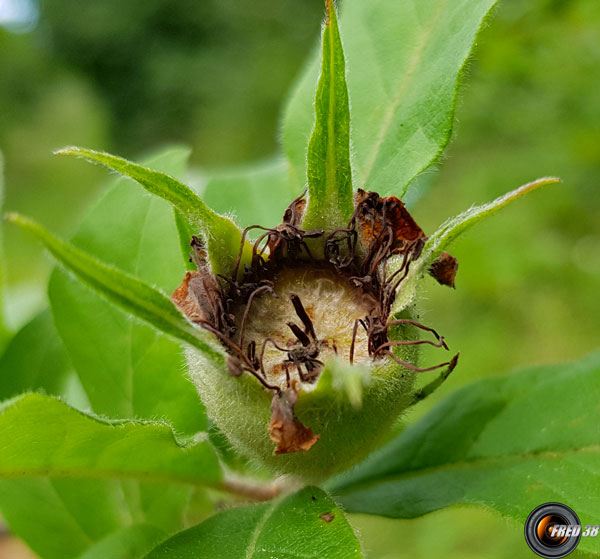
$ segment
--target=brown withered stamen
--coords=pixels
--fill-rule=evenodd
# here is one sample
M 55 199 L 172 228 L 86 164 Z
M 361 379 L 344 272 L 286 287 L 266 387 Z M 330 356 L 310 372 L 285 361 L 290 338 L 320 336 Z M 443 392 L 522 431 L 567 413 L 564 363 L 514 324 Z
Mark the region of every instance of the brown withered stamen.
M 192 236 L 190 261 L 195 263 L 197 271 L 187 273 L 183 283 L 174 293 L 173 301 L 192 322 L 206 329 L 217 337 L 230 355 L 226 362 L 233 376 L 249 372 L 267 389 L 274 392 L 270 433 L 277 446 L 275 454 L 309 449 L 320 438 L 296 419 L 293 408 L 303 383 L 314 383 L 319 377 L 327 357 L 336 354 L 353 362 L 368 359 L 390 359 L 412 371 L 425 372 L 447 366 L 450 372 L 456 363 L 456 355 L 451 361 L 427 368 L 420 368 L 394 355 L 394 348 L 422 345 L 448 349 L 445 340 L 433 329 L 410 319 L 389 319 L 396 294 L 410 273 L 411 264 L 421 257 L 426 237 L 399 199 L 392 196 L 382 198 L 375 192 L 360 190 L 354 196 L 355 209 L 346 227 L 337 228 L 327 233 L 320 229 L 304 230 L 301 226 L 306 206 L 306 192 L 294 199 L 285 211 L 282 223 L 274 227 L 251 225 L 243 230 L 231 277 L 215 276 L 210 272 L 204 243 L 200 237 Z M 453 257 L 443 254 L 429 271 L 441 284 L 453 285 L 457 264 Z M 389 340 L 389 328 L 398 325 L 411 325 L 434 335 L 435 339 Z M 242 265 L 248 234 L 255 229 L 261 232 L 252 243 L 250 262 Z M 321 285 L 336 285 L 325 293 L 339 308 L 324 311 L 325 301 L 320 301 Z M 331 321 L 329 314 L 343 317 L 347 307 L 348 326 Z M 393 273 L 387 273 L 391 257 L 398 257 L 399 263 Z M 286 312 L 292 312 L 298 320 L 289 319 Z M 296 281 L 294 273 L 304 279 Z
M 435 336 L 438 341 L 442 341 L 441 347 L 443 347 L 447 350 L 449 349 L 445 343 L 443 342 L 444 338 L 437 333 L 437 331 L 432 328 L 419 323 L 411 319 L 397 319 L 386 322 L 386 329 L 394 325 L 409 324 L 414 326 L 420 329 L 430 332 Z
M 261 348 L 261 352 L 259 360 L 259 364 L 260 370 L 265 379 L 267 379 L 267 375 L 264 366 L 264 354 L 268 343 L 270 343 L 278 350 L 282 352 L 287 353 L 288 349 L 283 347 L 279 346 L 273 338 L 269 337 L 263 341 Z M 287 374 L 287 369 L 286 372 Z
M 274 292 L 271 284 L 267 284 L 258 287 L 251 293 L 248 299 L 242 320 L 240 331 L 240 346 L 243 347 L 244 343 L 244 337 L 246 324 L 249 313 L 252 306 L 253 301 L 256 296 L 264 292 L 269 292 L 274 295 Z
M 304 307 L 299 297 L 295 294 L 292 293 L 290 297 L 296 313 L 304 325 L 305 327 L 305 332 L 311 336 L 313 340 L 317 340 L 313 324 Z

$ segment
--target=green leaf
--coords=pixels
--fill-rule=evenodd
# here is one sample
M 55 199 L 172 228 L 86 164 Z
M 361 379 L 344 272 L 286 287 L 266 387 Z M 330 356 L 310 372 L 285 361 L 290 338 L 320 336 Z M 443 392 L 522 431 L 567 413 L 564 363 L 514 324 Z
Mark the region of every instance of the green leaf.
M 12 338 L 0 359 L 0 400 L 9 398 L 24 392 L 35 390 L 41 388 L 51 394 L 63 394 L 67 389 L 67 384 L 71 370 L 69 360 L 61 341 L 55 329 L 50 311 L 46 309 L 37 315 L 28 323 Z
M 57 238 L 31 219 L 13 213 L 8 215 L 7 219 L 35 235 L 53 255 L 57 260 L 84 282 L 130 313 L 149 323 L 159 330 L 171 336 L 195 347 L 214 359 L 223 360 L 223 354 L 212 344 L 206 340 L 206 336 L 198 329 L 185 320 L 181 314 L 164 294 L 132 276 L 102 263 L 88 254 Z
M 214 272 L 226 275 L 230 275 L 240 247 L 241 237 L 241 232 L 231 220 L 214 212 L 188 187 L 167 174 L 153 170 L 106 153 L 75 147 L 68 147 L 56 153 L 62 155 L 74 155 L 103 165 L 135 180 L 149 192 L 166 200 L 174 206 L 189 222 L 200 230 L 206 239 L 209 255 Z M 251 245 L 247 242 L 245 246 L 247 254 L 251 254 Z
M 455 504 L 477 504 L 492 508 L 523 523 L 532 509 L 545 502 L 556 501 L 566 503 L 573 508 L 585 523 L 597 523 L 600 516 L 600 428 L 600 351 L 580 361 L 562 365 L 543 366 L 501 377 L 481 380 L 457 391 L 363 463 L 331 484 L 342 505 L 349 511 L 409 519 Z M 584 538 L 579 546 L 584 550 L 598 550 L 598 544 Z
M 116 418 L 166 419 L 178 432 L 189 434 L 206 429 L 206 415 L 194 387 L 185 377 L 185 366 L 180 344 L 147 325 L 137 321 L 77 279 L 57 268 L 51 277 L 49 292 L 55 324 L 95 414 Z M 5 481 L 19 488 L 7 492 L 0 504 L 12 528 L 42 557 L 64 559 L 64 554 L 52 547 L 53 542 L 78 542 L 76 557 L 99 540 L 134 523 L 150 524 L 170 533 L 185 528 L 191 494 L 198 491 L 186 486 L 143 484 L 133 481 L 86 480 L 67 479 Z M 73 241 L 77 247 L 108 263 L 168 292 L 172 291 L 180 282 L 184 271 L 172 209 L 168 203 L 137 188 L 128 188 L 128 178 L 118 178 L 106 191 L 85 218 Z M 188 150 L 170 148 L 161 152 L 148 161 L 149 165 L 177 177 L 184 173 Z M 84 539 L 72 519 L 84 517 L 93 521 L 99 510 L 111 510 L 115 521 L 101 533 Z M 81 507 L 71 499 L 66 502 L 62 499 L 66 488 L 56 495 L 55 488 L 59 480 L 92 504 Z M 94 506 L 103 490 L 105 502 L 114 494 L 120 496 L 113 508 Z M 57 501 L 66 516 L 61 523 L 54 523 L 53 508 Z M 27 508 L 36 510 L 40 520 L 34 525 L 27 522 Z M 53 525 L 50 536 L 42 527 Z
M 195 527 L 182 532 L 164 542 L 149 554 L 145 559 L 190 559 L 237 558 L 256 559 L 261 558 L 294 559 L 298 557 L 320 559 L 349 559 L 362 557 L 360 546 L 343 513 L 325 492 L 315 487 L 307 487 L 297 493 L 267 504 L 231 509 L 217 514 Z
M 234 214 L 239 221 L 244 227 L 257 224 L 268 227 L 272 227 L 280 223 L 285 210 L 293 199 L 302 193 L 302 187 L 292 188 L 289 178 L 287 163 L 281 158 L 275 158 L 255 165 L 247 166 L 224 171 L 213 175 L 208 181 L 203 191 L 203 199 L 215 210 L 228 215 Z
M 110 480 L 56 479 L 26 479 L 0 480 L 0 506 L 3 515 L 13 531 L 26 541 L 35 552 L 46 559 L 74 557 L 87 548 L 90 543 L 107 535 L 129 521 L 127 509 L 122 501 L 122 491 L 118 482 Z M 77 392 L 73 393 L 76 381 L 64 349 L 54 327 L 50 312 L 45 310 L 34 318 L 13 337 L 0 361 L 0 398 L 4 399 L 25 391 L 40 390 L 54 394 L 63 393 L 72 401 L 86 402 Z
M 107 290 L 110 298 L 154 325 L 164 328 L 166 323 L 168 333 L 180 338 L 187 329 L 189 341 L 210 349 L 212 355 L 222 359 L 220 352 L 201 340 L 202 333 L 185 321 L 166 296 L 133 277 L 108 267 L 70 245 L 57 240 L 35 224 L 25 221 L 26 228 L 33 228 L 52 252 L 94 287 Z M 161 391 L 162 383 L 156 373 L 149 376 L 149 382 L 140 383 L 145 390 L 155 387 L 154 391 L 144 392 L 138 388 L 134 394 L 130 389 L 125 396 L 125 400 L 139 395 L 141 401 L 129 400 L 128 411 L 133 415 L 136 408 L 141 408 L 145 411 L 162 408 L 170 412 L 181 403 L 191 403 L 173 413 L 184 420 L 186 427 L 195 424 L 204 419 L 204 415 L 192 388 L 179 373 L 175 387 L 168 386 Z M 122 354 L 113 357 L 121 360 L 122 368 L 135 368 L 141 372 L 152 371 L 159 373 L 164 365 L 165 372 L 182 362 L 169 360 L 169 349 L 162 344 L 163 339 L 146 330 L 135 331 L 131 329 L 129 342 L 132 346 L 129 355 L 135 354 L 141 356 L 133 363 L 128 365 Z M 165 515 L 156 509 L 148 510 L 145 503 L 149 498 L 152 503 L 157 499 L 156 492 L 160 493 L 163 501 L 163 510 L 168 504 L 172 509 L 172 514 L 167 516 L 174 522 L 181 519 L 181 512 L 187 505 L 189 490 L 184 488 L 150 488 L 128 487 L 126 491 L 128 504 L 143 518 L 150 521 L 158 512 L 161 519 Z M 86 383 L 83 374 L 81 380 L 94 406 L 97 397 Z M 97 342 L 100 338 L 86 340 L 93 346 L 93 353 L 103 353 Z M 105 377 L 103 394 L 111 391 L 110 377 Z M 187 384 L 189 392 L 179 392 L 178 382 Z M 170 393 L 181 400 L 163 400 Z M 80 306 L 77 312 L 82 313 L 91 310 Z M 83 299 L 75 299 L 76 306 L 85 303 Z M 69 327 L 77 327 L 78 320 L 74 320 Z M 94 374 L 96 383 L 103 381 Z M 127 377 L 132 378 L 135 370 Z M 118 402 L 122 398 L 114 398 Z
M 315 125 L 308 145 L 307 162 L 307 174 L 309 198 L 303 226 L 308 229 L 315 228 L 332 229 L 346 226 L 353 212 L 352 183 L 349 143 L 350 139 L 350 117 L 348 95 L 345 73 L 345 60 L 337 22 L 336 10 L 333 0 L 326 0 L 327 17 L 322 34 L 322 52 L 321 73 L 318 83 L 315 101 Z
M 450 139 L 459 78 L 483 21 L 496 0 L 466 0 L 460 3 L 441 0 L 422 0 L 418 2 L 398 2 L 386 0 L 344 0 L 340 21 L 348 70 L 347 80 L 352 113 L 352 144 L 354 184 L 385 194 L 389 193 L 402 197 L 412 179 L 437 159 Z M 284 146 L 293 170 L 292 176 L 297 181 L 305 176 L 306 162 L 305 149 L 312 127 L 312 100 L 319 64 L 314 58 L 298 84 L 286 109 L 283 124 Z
M 402 287 L 399 291 L 392 307 L 393 313 L 398 313 L 410 305 L 414 300 L 418 286 L 432 264 L 456 237 L 483 219 L 491 216 L 511 202 L 540 187 L 561 182 L 561 179 L 554 177 L 544 177 L 531 182 L 501 196 L 489 203 L 473 207 L 455 217 L 448 220 L 439 227 L 428 239 L 419 258 L 411 264 L 408 274 L 402 283 Z M 391 262 L 389 273 L 393 273 L 402 259 L 397 258 L 395 262 Z
M 38 394 L 29 394 L 6 401 L 0 407 L 0 477 L 5 479 L 42 476 L 88 478 L 131 478 L 139 480 L 214 486 L 218 484 L 221 476 L 216 456 L 206 440 L 177 440 L 171 428 L 165 423 L 103 420 L 83 413 L 54 398 Z

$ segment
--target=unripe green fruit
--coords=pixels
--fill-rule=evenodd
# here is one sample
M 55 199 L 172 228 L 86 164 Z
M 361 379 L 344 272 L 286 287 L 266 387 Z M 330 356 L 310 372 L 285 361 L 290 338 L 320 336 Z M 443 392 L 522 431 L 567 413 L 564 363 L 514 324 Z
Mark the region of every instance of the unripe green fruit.
M 402 316 L 391 316 L 392 305 L 412 262 L 420 257 L 425 236 L 398 199 L 360 191 L 355 196 L 356 210 L 348 226 L 328 232 L 317 230 L 306 231 L 299 227 L 306 202 L 300 196 L 287 209 L 283 223 L 258 238 L 241 278 L 236 265 L 231 280 L 218 280 L 209 270 L 203 245 L 196 237 L 193 242 L 198 272 L 188 272 L 182 285 L 174 292 L 173 301 L 191 321 L 210 331 L 228 353 L 226 368 L 195 349 L 188 349 L 189 373 L 211 419 L 240 454 L 261 461 L 277 474 L 290 474 L 315 483 L 355 464 L 374 449 L 404 410 L 416 399 L 413 391 L 419 343 L 447 347 L 434 331 L 411 320 L 410 311 L 404 308 Z M 420 328 L 434 333 L 437 342 L 418 340 Z M 396 257 L 395 266 L 387 266 L 392 255 Z M 441 365 L 453 369 L 456 360 Z

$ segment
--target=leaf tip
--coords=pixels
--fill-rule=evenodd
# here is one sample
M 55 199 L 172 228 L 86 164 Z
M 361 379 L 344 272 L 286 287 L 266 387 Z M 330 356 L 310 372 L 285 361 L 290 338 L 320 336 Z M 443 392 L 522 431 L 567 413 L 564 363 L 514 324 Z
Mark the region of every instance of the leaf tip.
M 63 155 L 77 155 L 82 151 L 80 147 L 74 146 L 68 146 L 61 148 L 53 152 L 54 155 L 62 156 Z
M 325 0 L 326 15 L 325 24 L 327 27 L 330 23 L 330 15 L 333 8 L 334 10 L 333 4 L 333 0 Z
M 547 185 L 561 183 L 562 179 L 558 177 L 549 176 L 547 177 L 542 177 L 527 183 L 510 192 L 499 199 L 505 202 L 513 200 L 518 198 L 536 189 Z
M 20 226 L 26 225 L 30 220 L 24 216 L 16 212 L 9 212 L 4 215 L 4 220 L 10 223 L 13 223 Z

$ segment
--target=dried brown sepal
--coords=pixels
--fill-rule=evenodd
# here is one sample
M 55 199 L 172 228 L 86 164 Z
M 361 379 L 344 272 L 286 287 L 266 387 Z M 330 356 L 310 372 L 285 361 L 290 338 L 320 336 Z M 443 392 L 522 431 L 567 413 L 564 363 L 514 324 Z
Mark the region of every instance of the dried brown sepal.
M 197 271 L 187 271 L 182 283 L 172 294 L 171 299 L 174 304 L 190 321 L 215 332 L 216 331 L 230 337 L 235 330 L 234 319 L 227 311 L 223 291 L 217 279 L 212 273 L 208 265 L 207 256 L 202 240 L 194 235 L 190 244 L 192 251 L 190 260 L 197 265 Z
M 297 418 L 294 413 L 294 406 L 298 399 L 298 392 L 293 388 L 274 393 L 271 405 L 271 420 L 269 426 L 269 432 L 271 440 L 277 444 L 273 454 L 282 454 L 296 452 L 303 450 L 307 451 L 319 440 L 320 436 L 313 433 L 312 429 L 303 425 Z
M 283 223 L 286 224 L 291 225 L 295 227 L 299 227 L 301 223 L 306 207 L 307 203 L 304 192 L 302 195 L 293 200 L 291 204 L 286 209 L 283 216 Z
M 458 268 L 458 260 L 447 252 L 443 252 L 432 264 L 428 270 L 429 274 L 437 280 L 439 284 L 455 288 L 455 278 Z
M 171 297 L 172 301 L 175 305 L 191 322 L 198 323 L 207 322 L 216 326 L 218 319 L 216 315 L 213 303 L 215 297 L 220 297 L 220 288 L 214 277 L 208 270 L 201 270 L 199 271 L 187 271 L 182 284 L 176 289 Z
M 242 364 L 240 360 L 232 356 L 228 356 L 226 362 L 228 370 L 231 376 L 238 377 L 242 375 L 244 371 Z
M 269 259 L 276 260 L 289 256 L 297 256 L 303 250 L 310 256 L 310 252 L 304 240 L 306 238 L 315 238 L 323 235 L 323 231 L 318 229 L 307 231 L 300 228 L 300 226 L 307 204 L 305 193 L 293 200 L 284 213 L 282 223 L 269 231 L 267 246 L 269 250 Z
M 389 254 L 395 254 L 403 252 L 408 243 L 420 238 L 425 238 L 425 234 L 412 217 L 401 200 L 393 196 L 381 197 L 376 193 L 359 189 L 354 197 L 356 210 L 355 214 L 358 224 L 362 242 L 368 247 L 375 240 L 379 240 L 385 234 L 391 233 Z

